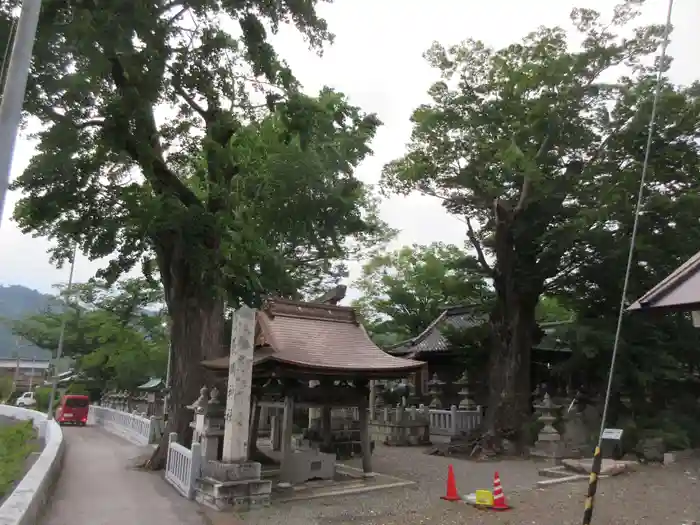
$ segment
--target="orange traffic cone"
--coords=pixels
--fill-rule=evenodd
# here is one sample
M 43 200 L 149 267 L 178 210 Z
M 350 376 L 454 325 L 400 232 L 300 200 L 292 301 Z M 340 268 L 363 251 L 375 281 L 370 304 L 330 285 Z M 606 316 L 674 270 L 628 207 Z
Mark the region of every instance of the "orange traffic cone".
M 496 470 L 494 476 L 493 505 L 491 508 L 492 510 L 501 511 L 509 510 L 512 508 L 507 505 L 505 496 L 502 489 L 499 474 Z
M 448 468 L 447 487 L 446 491 L 446 495 L 440 498 L 447 501 L 460 501 L 461 499 L 457 492 L 456 483 L 452 464 L 450 464 Z

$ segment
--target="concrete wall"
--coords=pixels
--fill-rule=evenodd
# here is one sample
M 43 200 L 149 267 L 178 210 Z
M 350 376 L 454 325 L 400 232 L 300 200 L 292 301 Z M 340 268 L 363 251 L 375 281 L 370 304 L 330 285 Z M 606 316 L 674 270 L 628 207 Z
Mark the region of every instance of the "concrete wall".
M 48 421 L 46 414 L 27 409 L 0 404 L 0 415 L 21 420 L 31 420 L 39 435 L 44 441 L 44 447 L 39 457 L 27 473 L 0 507 L 0 525 L 36 525 L 39 517 L 51 495 L 54 484 L 60 474 L 65 446 L 63 434 L 59 425 L 54 420 Z

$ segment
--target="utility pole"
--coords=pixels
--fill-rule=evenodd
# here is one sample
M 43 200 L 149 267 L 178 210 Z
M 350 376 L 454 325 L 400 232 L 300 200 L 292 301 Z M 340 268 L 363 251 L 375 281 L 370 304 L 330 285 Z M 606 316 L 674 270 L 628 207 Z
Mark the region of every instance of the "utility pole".
M 33 382 L 35 367 L 36 357 L 32 357 L 32 363 L 30 376 L 29 383 L 29 390 L 27 391 L 32 392 L 33 390 Z
M 32 53 L 41 7 L 42 0 L 23 0 L 5 83 L 0 104 L 0 224 L 1 226 L 6 195 L 9 184 L 10 174 L 15 143 L 19 128 L 29 70 L 31 65 Z
M 51 393 L 49 401 L 47 417 L 49 420 L 53 419 L 53 408 L 58 379 L 58 371 L 57 367 L 62 355 L 67 319 L 69 314 L 67 306 L 66 309 L 63 313 L 62 318 L 58 345 L 57 350 L 56 357 L 54 361 Z M 78 245 L 76 241 L 74 246 L 73 257 L 72 255 L 68 284 L 66 290 L 66 304 L 70 300 L 70 296 L 72 289 L 72 285 Z

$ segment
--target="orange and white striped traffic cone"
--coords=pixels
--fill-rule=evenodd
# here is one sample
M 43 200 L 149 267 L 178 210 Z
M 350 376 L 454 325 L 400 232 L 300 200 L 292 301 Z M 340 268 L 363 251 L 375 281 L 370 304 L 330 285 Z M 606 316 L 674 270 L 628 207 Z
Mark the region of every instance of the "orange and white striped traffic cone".
M 501 485 L 500 476 L 497 470 L 494 475 L 493 490 L 493 504 L 490 508 L 491 510 L 500 511 L 510 510 L 512 508 L 507 505 L 505 496 L 502 489 Z

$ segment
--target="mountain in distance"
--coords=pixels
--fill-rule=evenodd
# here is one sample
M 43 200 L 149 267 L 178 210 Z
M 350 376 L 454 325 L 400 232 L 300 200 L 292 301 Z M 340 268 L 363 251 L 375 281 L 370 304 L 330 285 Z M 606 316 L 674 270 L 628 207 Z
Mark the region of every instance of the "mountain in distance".
M 51 358 L 52 352 L 37 347 L 23 340 L 19 340 L 12 332 L 10 327 L 6 325 L 6 320 L 19 320 L 31 315 L 43 313 L 53 301 L 53 297 L 23 286 L 18 285 L 0 286 L 0 359 L 19 357 L 25 359 L 47 360 Z

